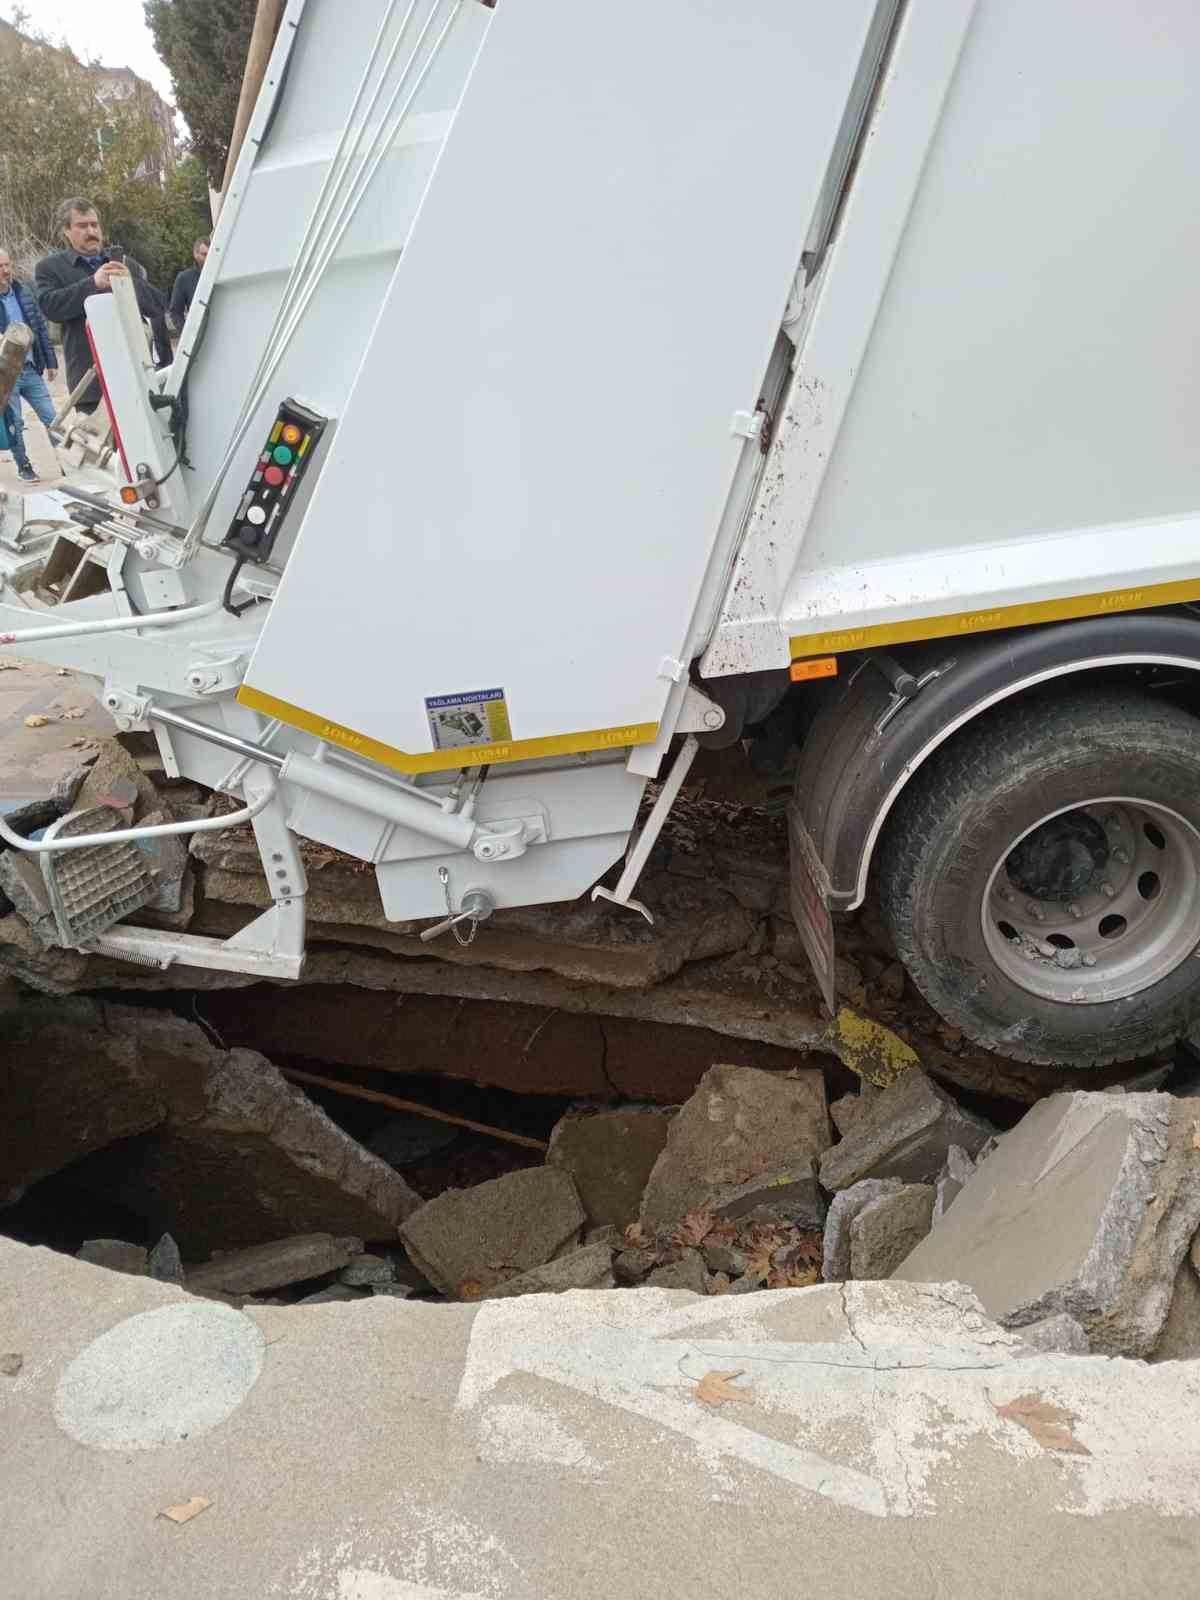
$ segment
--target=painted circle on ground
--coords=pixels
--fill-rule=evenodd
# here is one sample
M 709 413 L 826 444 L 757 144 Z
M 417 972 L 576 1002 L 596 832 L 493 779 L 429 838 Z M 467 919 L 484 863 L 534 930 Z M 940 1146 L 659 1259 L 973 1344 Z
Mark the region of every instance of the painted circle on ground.
M 119 1450 L 151 1448 L 205 1435 L 229 1417 L 250 1393 L 262 1370 L 265 1341 L 256 1326 L 238 1310 L 209 1302 L 189 1301 L 138 1314 L 121 1322 L 91 1343 L 69 1366 L 58 1382 L 53 1409 L 59 1428 L 78 1442 L 96 1449 Z

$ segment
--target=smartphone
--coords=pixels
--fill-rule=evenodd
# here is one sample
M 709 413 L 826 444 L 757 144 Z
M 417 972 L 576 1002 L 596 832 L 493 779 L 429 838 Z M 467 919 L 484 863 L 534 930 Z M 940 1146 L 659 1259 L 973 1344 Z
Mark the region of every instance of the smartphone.
M 125 259 L 125 252 L 123 248 L 115 246 L 108 250 L 109 261 L 124 265 Z

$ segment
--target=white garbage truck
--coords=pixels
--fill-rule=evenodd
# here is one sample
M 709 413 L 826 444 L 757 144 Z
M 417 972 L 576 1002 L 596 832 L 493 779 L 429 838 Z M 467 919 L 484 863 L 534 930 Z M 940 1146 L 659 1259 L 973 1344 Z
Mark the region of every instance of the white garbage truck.
M 699 747 L 743 744 L 768 722 L 800 746 L 789 824 L 794 914 L 830 999 L 835 915 L 876 894 L 907 972 L 940 1015 L 977 1043 L 1021 1061 L 1085 1066 L 1140 1058 L 1175 1041 L 1200 1011 L 1200 209 L 1195 200 L 1200 8 L 1188 0 L 440 0 L 289 0 L 172 368 L 157 374 L 126 286 L 86 301 L 104 408 L 69 427 L 70 478 L 52 493 L 6 502 L 0 537 L 0 645 L 93 676 L 119 728 L 154 732 L 165 767 L 234 798 L 219 816 L 131 830 L 107 807 L 66 816 L 35 840 L 0 823 L 5 845 L 40 861 L 63 945 L 136 961 L 297 978 L 304 958 L 305 878 L 297 840 L 317 841 L 374 866 L 385 917 L 465 940 L 494 909 L 602 894 L 613 916 L 640 915 L 637 879 Z M 272 908 L 226 940 L 140 927 L 146 836 L 251 822 Z

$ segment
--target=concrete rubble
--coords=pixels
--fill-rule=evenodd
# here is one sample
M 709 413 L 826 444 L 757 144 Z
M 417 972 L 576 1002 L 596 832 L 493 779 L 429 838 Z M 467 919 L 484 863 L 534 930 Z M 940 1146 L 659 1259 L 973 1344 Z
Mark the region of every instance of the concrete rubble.
M 1078 1093 L 1051 1096 L 1030 1111 L 974 1173 L 938 1224 L 898 1268 L 894 1277 L 910 1281 L 943 1281 L 950 1277 L 969 1285 L 995 1320 L 1016 1329 L 1060 1313 L 1073 1317 L 1084 1330 L 1093 1352 L 1149 1356 L 1167 1321 L 1178 1274 L 1200 1225 L 1200 1120 L 1194 1102 L 1159 1093 L 1117 1095 Z
M 628 1106 L 612 1111 L 593 1110 L 570 1113 L 558 1122 L 551 1135 L 547 1163 L 568 1173 L 577 1188 L 588 1226 L 611 1224 L 621 1229 L 635 1221 L 649 1176 L 666 1143 L 672 1113 L 659 1107 Z
M 521 1170 L 466 1190 L 449 1190 L 412 1212 L 400 1227 L 400 1236 L 413 1263 L 442 1292 L 453 1297 L 474 1298 L 516 1276 L 545 1265 L 558 1252 L 579 1239 L 586 1217 L 573 1181 L 565 1172 L 551 1166 Z
M 232 1295 L 249 1295 L 320 1277 L 347 1267 L 363 1251 L 360 1239 L 336 1238 L 326 1232 L 294 1236 L 217 1256 L 208 1262 L 188 1269 L 186 1282 L 189 1290 L 197 1294 L 216 1292 Z
M 897 1082 L 872 1098 L 838 1145 L 826 1152 L 819 1167 L 822 1186 L 836 1192 L 866 1178 L 891 1178 L 920 1183 L 933 1181 L 946 1162 L 950 1148 L 956 1145 L 971 1155 L 983 1147 L 995 1132 L 987 1122 L 963 1109 L 921 1069 L 906 1072 Z
M 742 1185 L 804 1154 L 819 1157 L 831 1142 L 824 1078 L 818 1069 L 802 1069 L 784 1076 L 735 1065 L 713 1066 L 671 1124 L 665 1148 L 653 1167 L 642 1200 L 641 1221 L 649 1226 L 670 1225 L 711 1200 L 714 1190 Z
M 876 1280 L 888 1278 L 928 1233 L 931 1226 L 935 1192 L 931 1185 L 907 1184 L 892 1193 L 869 1200 L 852 1220 L 849 1229 L 850 1259 L 849 1278 L 856 1280 Z

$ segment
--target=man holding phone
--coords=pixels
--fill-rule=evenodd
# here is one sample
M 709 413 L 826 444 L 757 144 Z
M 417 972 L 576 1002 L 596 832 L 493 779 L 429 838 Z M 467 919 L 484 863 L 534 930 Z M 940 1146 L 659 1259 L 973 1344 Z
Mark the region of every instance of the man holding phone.
M 67 384 L 72 391 L 94 364 L 86 331 L 86 300 L 93 294 L 111 292 L 114 277 L 131 275 L 122 251 L 104 250 L 102 226 L 95 204 L 84 197 L 63 200 L 56 216 L 66 247 L 39 261 L 35 274 L 38 303 L 45 319 L 61 324 Z M 140 309 L 147 318 L 162 312 L 152 301 L 153 292 L 143 276 L 132 274 Z M 96 410 L 102 398 L 99 383 L 94 379 L 76 403 L 76 410 L 90 414 Z

